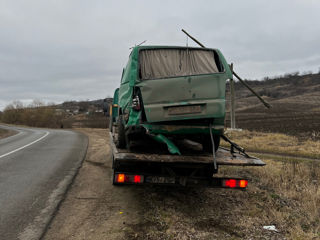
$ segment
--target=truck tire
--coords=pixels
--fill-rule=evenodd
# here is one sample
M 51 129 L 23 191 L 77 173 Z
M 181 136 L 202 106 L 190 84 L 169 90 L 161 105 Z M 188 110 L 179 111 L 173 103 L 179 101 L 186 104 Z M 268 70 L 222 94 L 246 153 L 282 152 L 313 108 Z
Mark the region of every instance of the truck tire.
M 202 141 L 203 151 L 212 153 L 212 144 L 210 135 L 204 135 Z M 217 151 L 219 147 L 220 143 L 220 135 L 213 135 L 214 142 L 215 146 L 215 151 Z
M 118 138 L 117 136 L 116 146 L 119 148 L 126 148 L 126 140 L 125 131 L 125 127 L 123 123 L 123 122 L 122 118 L 123 119 L 122 115 L 119 115 L 117 124 L 118 132 Z

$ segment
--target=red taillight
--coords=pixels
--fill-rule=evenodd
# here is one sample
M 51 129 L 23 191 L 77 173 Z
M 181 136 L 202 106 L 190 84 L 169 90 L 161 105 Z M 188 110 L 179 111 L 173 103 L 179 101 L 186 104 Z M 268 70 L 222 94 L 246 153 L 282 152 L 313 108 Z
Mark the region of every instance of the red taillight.
M 115 176 L 115 182 L 118 183 L 143 183 L 144 179 L 144 176 L 142 175 L 132 175 L 120 173 L 117 173 Z
M 141 176 L 139 175 L 135 175 L 134 178 L 134 183 L 140 183 L 141 181 Z
M 235 188 L 236 186 L 236 180 L 234 179 L 229 179 L 225 181 L 225 185 L 226 187 Z
M 232 188 L 246 188 L 248 184 L 248 180 L 240 179 L 225 179 L 223 182 L 223 187 Z
M 135 110 L 140 111 L 141 107 L 140 104 L 140 100 L 138 96 L 135 96 L 132 101 L 132 108 Z

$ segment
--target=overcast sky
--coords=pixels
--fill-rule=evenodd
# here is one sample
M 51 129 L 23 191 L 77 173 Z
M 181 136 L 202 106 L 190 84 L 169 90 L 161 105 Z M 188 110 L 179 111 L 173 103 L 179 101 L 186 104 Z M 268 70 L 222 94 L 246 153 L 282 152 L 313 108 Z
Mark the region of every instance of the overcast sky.
M 220 49 L 229 63 L 233 62 L 235 70 L 246 79 L 261 79 L 266 76 L 272 76 L 297 71 L 309 71 L 318 72 L 320 65 L 320 0 L 274 0 L 262 1 L 256 0 L 200 1 L 174 1 L 130 0 L 126 1 L 84 0 L 0 0 L 0 110 L 15 99 L 27 103 L 35 99 L 57 103 L 67 100 L 90 100 L 112 96 L 114 90 L 119 84 L 121 73 L 130 52 L 129 48 L 145 40 L 148 45 L 186 45 L 186 36 L 181 32 L 181 28 L 186 29 L 206 46 Z M 195 45 L 189 38 L 189 45 Z

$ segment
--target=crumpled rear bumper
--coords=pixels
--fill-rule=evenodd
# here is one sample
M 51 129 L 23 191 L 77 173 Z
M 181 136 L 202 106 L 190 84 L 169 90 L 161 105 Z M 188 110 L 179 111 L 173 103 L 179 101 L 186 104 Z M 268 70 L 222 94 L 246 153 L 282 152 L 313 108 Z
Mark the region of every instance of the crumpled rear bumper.
M 204 126 L 176 125 L 169 125 L 149 124 L 142 124 L 142 126 L 146 129 L 147 133 L 154 134 L 176 135 L 187 134 L 185 135 L 194 134 L 209 134 L 209 126 Z M 213 134 L 222 134 L 224 129 L 224 125 L 214 125 L 212 126 Z

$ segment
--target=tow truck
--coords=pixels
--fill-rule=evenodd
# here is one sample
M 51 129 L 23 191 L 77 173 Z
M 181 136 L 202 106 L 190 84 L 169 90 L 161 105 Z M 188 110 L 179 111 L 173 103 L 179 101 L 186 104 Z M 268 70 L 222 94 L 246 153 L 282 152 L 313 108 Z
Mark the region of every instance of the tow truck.
M 117 185 L 130 184 L 154 184 L 188 186 L 201 186 L 244 189 L 248 186 L 248 179 L 236 177 L 226 177 L 218 175 L 219 166 L 265 166 L 264 162 L 257 158 L 248 155 L 245 150 L 232 141 L 224 134 L 226 110 L 226 80 L 232 80 L 234 75 L 243 82 L 233 70 L 233 66 L 228 64 L 220 50 L 211 48 L 206 48 L 198 42 L 201 48 L 177 46 L 137 46 L 133 47 L 126 66 L 123 70 L 119 86 L 114 93 L 113 102 L 110 106 L 109 133 L 113 159 L 113 184 Z M 230 149 L 219 146 L 221 138 L 230 144 Z M 259 100 L 269 107 L 259 95 Z
M 248 155 L 244 149 L 227 139 L 230 144 L 230 149 L 225 148 L 220 146 L 214 155 L 203 152 L 200 144 L 189 140 L 181 140 L 178 145 L 181 150 L 181 155 L 176 155 L 168 154 L 165 144 L 160 144 L 152 139 L 143 139 L 136 141 L 130 149 L 116 147 L 117 130 L 117 126 L 113 123 L 109 136 L 112 153 L 112 164 L 113 174 L 112 181 L 114 185 L 166 185 L 190 187 L 199 186 L 219 188 L 246 189 L 249 180 L 245 178 L 229 176 L 221 176 L 217 177 L 219 166 L 264 166 L 265 164 L 261 159 Z

